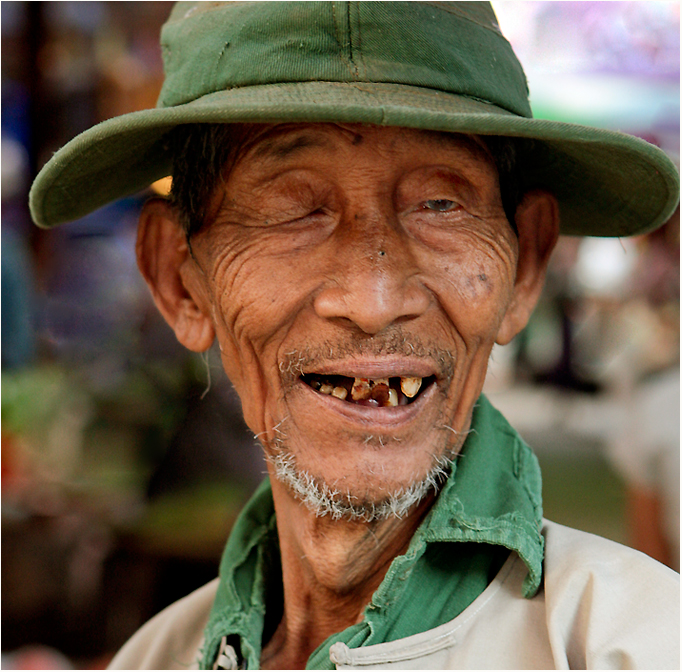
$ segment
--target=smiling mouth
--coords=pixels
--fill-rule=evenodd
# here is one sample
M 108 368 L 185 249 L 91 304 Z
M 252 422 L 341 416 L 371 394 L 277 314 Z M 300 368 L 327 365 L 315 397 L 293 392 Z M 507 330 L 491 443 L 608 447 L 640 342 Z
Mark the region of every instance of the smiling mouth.
M 307 385 L 320 394 L 333 396 L 345 402 L 368 407 L 393 407 L 411 404 L 429 387 L 437 381 L 434 375 L 425 378 L 413 377 L 366 378 L 348 377 L 349 376 L 308 373 L 301 376 L 301 380 Z

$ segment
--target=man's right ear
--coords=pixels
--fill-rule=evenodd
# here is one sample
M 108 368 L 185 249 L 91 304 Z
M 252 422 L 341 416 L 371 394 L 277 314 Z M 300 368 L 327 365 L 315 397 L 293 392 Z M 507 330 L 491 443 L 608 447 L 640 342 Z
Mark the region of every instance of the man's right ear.
M 139 221 L 136 249 L 138 266 L 150 289 L 156 305 L 182 345 L 195 352 L 203 352 L 211 346 L 215 337 L 215 329 L 211 318 L 210 303 L 199 267 L 191 257 L 185 234 L 174 211 L 168 202 L 160 198 L 153 198 L 144 205 Z

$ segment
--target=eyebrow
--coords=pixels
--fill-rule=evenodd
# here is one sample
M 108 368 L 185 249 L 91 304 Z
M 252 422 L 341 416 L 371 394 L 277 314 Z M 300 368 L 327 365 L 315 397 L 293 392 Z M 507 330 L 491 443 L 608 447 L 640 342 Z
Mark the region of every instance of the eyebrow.
M 275 132 L 271 137 L 259 137 L 252 156 L 262 159 L 282 162 L 304 150 L 333 148 L 334 144 L 327 137 L 316 134 L 314 130 L 302 129 L 293 137 L 283 137 L 287 130 L 280 128 L 271 129 Z M 464 150 L 469 152 L 478 158 L 488 161 L 492 159 L 489 152 L 483 143 L 477 142 L 476 138 L 468 134 L 444 131 L 422 130 L 423 138 L 438 148 Z
M 331 143 L 327 139 L 301 131 L 301 133 L 295 137 L 290 139 L 277 138 L 277 137 L 263 141 L 256 148 L 254 152 L 254 157 L 273 159 L 277 161 L 282 161 L 299 152 L 305 149 L 331 147 Z
M 474 154 L 479 158 L 490 161 L 492 158 L 485 144 L 481 141 L 477 141 L 477 137 L 463 133 L 457 133 L 442 131 L 430 131 L 424 131 L 425 136 L 431 138 L 439 146 L 449 146 L 458 149 L 464 148 Z

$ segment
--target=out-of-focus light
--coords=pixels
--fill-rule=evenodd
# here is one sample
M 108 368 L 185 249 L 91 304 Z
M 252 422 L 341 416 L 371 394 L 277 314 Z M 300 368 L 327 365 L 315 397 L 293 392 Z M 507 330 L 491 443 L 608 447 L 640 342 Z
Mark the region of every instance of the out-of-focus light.
M 18 195 L 26 185 L 28 169 L 28 158 L 26 150 L 21 143 L 10 137 L 3 136 L 1 144 L 1 190 L 2 200 L 8 199 Z
M 168 196 L 170 192 L 172 183 L 172 176 L 167 176 L 158 180 L 151 185 L 152 190 L 157 194 L 163 196 Z
M 577 262 L 574 270 L 575 278 L 582 288 L 590 294 L 604 296 L 610 296 L 619 295 L 626 287 L 627 282 L 633 271 L 637 258 L 637 251 L 632 241 L 609 238 L 585 238 L 579 247 Z
M 527 76 L 534 116 L 624 131 L 656 140 L 667 152 L 679 152 L 679 100 L 680 10 L 678 2 L 522 2 L 493 0 L 492 4 L 503 32 L 520 58 Z

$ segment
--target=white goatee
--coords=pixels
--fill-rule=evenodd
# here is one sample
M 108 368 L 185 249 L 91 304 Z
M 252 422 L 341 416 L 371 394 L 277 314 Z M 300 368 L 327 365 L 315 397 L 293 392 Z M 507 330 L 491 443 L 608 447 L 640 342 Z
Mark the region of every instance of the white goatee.
M 402 518 L 432 491 L 436 491 L 447 477 L 452 460 L 446 457 L 435 457 L 433 466 L 423 478 L 407 487 L 403 487 L 389 493 L 379 501 L 362 501 L 348 492 L 342 492 L 331 487 L 322 480 L 313 476 L 308 471 L 297 469 L 295 457 L 280 444 L 276 453 L 268 458 L 273 465 L 277 479 L 283 484 L 311 511 L 318 517 L 330 516 L 334 520 L 341 519 L 366 523 L 385 520 L 391 518 Z

